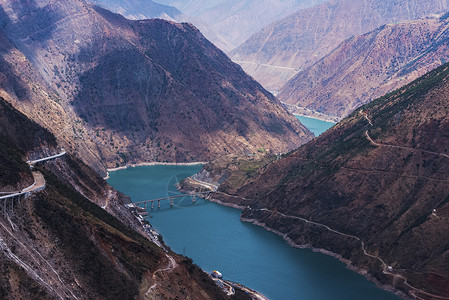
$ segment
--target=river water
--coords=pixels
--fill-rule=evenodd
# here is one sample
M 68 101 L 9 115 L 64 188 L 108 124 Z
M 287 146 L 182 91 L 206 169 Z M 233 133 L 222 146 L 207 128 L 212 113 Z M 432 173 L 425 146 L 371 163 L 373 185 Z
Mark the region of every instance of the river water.
M 148 210 L 152 217 L 149 221 L 163 236 L 165 242 L 176 252 L 191 257 L 193 261 L 206 271 L 216 269 L 223 273 L 225 279 L 241 283 L 264 294 L 271 299 L 277 300 L 296 299 L 333 299 L 358 299 L 399 299 L 394 295 L 380 289 L 360 275 L 347 269 L 344 264 L 331 257 L 305 249 L 296 249 L 291 247 L 280 237 L 252 224 L 240 222 L 240 210 L 222 206 L 199 198 L 193 206 L 190 196 L 175 200 L 175 205 L 171 209 L 168 201 L 162 202 L 160 209 Z M 130 196 L 133 202 L 181 194 L 175 188 L 176 182 L 199 171 L 201 166 L 144 166 L 111 172 L 108 182 L 118 190 Z
M 319 136 L 320 135 L 327 130 L 332 127 L 335 123 L 328 122 L 312 118 L 296 115 L 294 116 L 305 126 L 311 131 L 313 132 L 315 136 Z

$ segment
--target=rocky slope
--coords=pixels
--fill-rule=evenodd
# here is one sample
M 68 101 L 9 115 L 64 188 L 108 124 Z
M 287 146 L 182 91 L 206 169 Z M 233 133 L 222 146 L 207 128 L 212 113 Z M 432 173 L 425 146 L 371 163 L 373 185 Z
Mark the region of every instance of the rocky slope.
M 242 165 L 241 161 L 206 166 L 203 175 L 217 181 L 220 176 L 224 180 L 214 198 L 244 208 L 241 219 L 261 225 L 281 235 L 293 245 L 323 249 L 330 251 L 384 286 L 400 290 L 420 299 L 447 299 L 449 292 L 449 241 L 446 237 L 449 230 L 449 141 L 447 132 L 449 128 L 449 65 L 446 64 L 404 87 L 364 106 L 319 137 L 279 160 L 271 162 L 262 160 Z M 251 165 L 263 165 L 258 171 L 240 172 Z
M 397 1 L 379 0 L 360 1 L 344 0 L 330 0 L 320 5 L 299 11 L 279 21 L 272 23 L 253 35 L 245 42 L 229 54 L 234 61 L 243 61 L 242 67 L 266 88 L 272 91 L 276 91 L 299 71 L 311 65 L 326 55 L 338 46 L 344 40 L 354 35 L 365 33 L 385 24 L 417 19 L 429 14 L 443 12 L 448 9 L 448 2 L 444 0 L 428 0 L 424 1 L 412 0 L 401 0 Z
M 17 0 L 2 0 L 0 16 L 1 24 L 0 94 L 15 107 L 54 133 L 63 147 L 103 174 L 106 167 L 115 167 L 123 164 L 157 161 L 184 162 L 207 160 L 229 152 L 252 152 L 262 146 L 277 151 L 292 149 L 310 138 L 310 133 L 272 96 L 208 41 L 191 24 L 180 24 L 159 20 L 131 21 L 80 0 L 70 1 L 33 1 L 25 3 Z
M 408 83 L 447 61 L 449 57 L 449 22 L 446 15 L 440 18 L 436 16 L 398 24 L 385 25 L 367 34 L 355 36 L 343 42 L 332 52 L 310 67 L 302 71 L 283 86 L 278 98 L 291 105 L 303 107 L 329 115 L 341 118 L 346 116 L 359 106 L 368 102 Z
M 218 299 L 248 299 L 240 290 L 232 297 L 226 296 L 203 271 L 193 264 L 191 260 L 161 249 L 137 231 L 142 231 L 141 226 L 136 220 L 122 205 L 125 197 L 114 190 L 91 169 L 75 158 L 67 156 L 36 166 L 34 170 L 43 173 L 47 185 L 43 191 L 34 193 L 28 199 L 7 200 L 7 206 L 1 205 L 0 224 L 0 299 Z M 0 165 L 11 167 L 0 172 L 0 191 L 4 191 L 13 186 L 18 189 L 28 186 L 32 180 L 29 168 L 23 160 L 34 155 L 42 157 L 59 150 L 53 135 L 15 110 L 0 97 L 0 117 L 1 146 Z

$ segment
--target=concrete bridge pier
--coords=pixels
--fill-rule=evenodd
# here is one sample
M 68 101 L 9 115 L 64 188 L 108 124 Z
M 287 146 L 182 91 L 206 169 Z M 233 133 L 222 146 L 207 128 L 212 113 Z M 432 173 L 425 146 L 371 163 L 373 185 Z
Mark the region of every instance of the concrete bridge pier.
M 154 201 L 151 201 L 151 209 L 153 209 L 154 203 Z
M 170 198 L 170 207 L 173 207 L 174 206 L 173 199 L 174 198 Z
M 158 200 L 158 208 L 160 208 L 160 200 Z
M 196 194 L 192 195 L 192 201 L 194 205 L 196 202 L 196 195 L 194 195 Z

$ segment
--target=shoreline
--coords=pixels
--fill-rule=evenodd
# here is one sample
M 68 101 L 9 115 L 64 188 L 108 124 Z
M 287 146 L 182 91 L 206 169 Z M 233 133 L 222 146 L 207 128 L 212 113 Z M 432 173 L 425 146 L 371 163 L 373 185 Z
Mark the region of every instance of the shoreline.
M 341 262 L 345 264 L 347 268 L 361 275 L 370 281 L 374 283 L 377 287 L 381 289 L 392 293 L 404 299 L 412 299 L 409 295 L 400 290 L 396 289 L 390 285 L 386 285 L 382 284 L 371 275 L 370 276 L 369 270 L 359 268 L 353 265 L 352 261 L 344 258 L 341 255 L 325 249 L 320 248 L 316 248 L 308 244 L 303 245 L 297 244 L 290 239 L 287 234 L 283 233 L 279 231 L 269 227 L 265 224 L 258 221 L 254 219 L 241 218 L 241 221 L 253 224 L 262 228 L 267 231 L 271 232 L 283 238 L 283 240 L 287 242 L 288 245 L 294 248 L 303 249 L 308 249 L 313 251 L 319 253 L 336 258 Z
M 113 172 L 115 171 L 122 170 L 135 167 L 146 166 L 159 166 L 157 165 L 166 166 L 188 166 L 203 165 L 208 163 L 206 162 L 193 162 L 181 163 L 161 162 L 146 162 L 144 163 L 128 164 L 124 166 L 113 168 L 108 168 L 106 169 L 107 175 L 102 179 L 106 180 L 109 179 L 109 172 Z
M 294 248 L 303 249 L 307 249 L 325 255 L 330 256 L 336 259 L 345 264 L 348 269 L 353 271 L 363 276 L 369 281 L 374 283 L 377 287 L 381 289 L 392 293 L 404 299 L 413 299 L 403 291 L 397 289 L 390 285 L 386 285 L 382 284 L 369 273 L 369 270 L 360 268 L 354 265 L 352 261 L 348 259 L 343 258 L 341 255 L 325 249 L 313 247 L 311 244 L 297 244 L 286 234 L 267 226 L 265 223 L 262 223 L 255 219 L 241 218 L 239 219 L 243 222 L 250 223 L 262 228 L 267 231 L 275 234 L 279 236 L 290 246 Z M 210 196 L 206 199 L 217 204 L 238 209 L 243 211 L 247 207 L 239 205 L 225 202 L 215 199 Z
M 343 118 L 335 116 L 329 115 L 319 112 L 303 107 L 298 106 L 286 103 L 281 101 L 281 102 L 291 114 L 315 119 L 327 122 L 333 123 L 337 123 L 343 119 Z
M 242 206 L 235 204 L 224 202 L 223 201 L 212 198 L 209 196 L 205 198 L 207 199 L 207 200 L 214 203 L 227 207 L 229 207 L 241 210 L 242 211 L 247 207 L 243 206 Z
M 338 122 L 335 121 L 329 118 L 323 117 L 314 116 L 314 117 L 305 114 L 295 113 L 291 113 L 295 116 L 305 117 L 308 118 L 323 121 L 329 123 L 337 124 Z

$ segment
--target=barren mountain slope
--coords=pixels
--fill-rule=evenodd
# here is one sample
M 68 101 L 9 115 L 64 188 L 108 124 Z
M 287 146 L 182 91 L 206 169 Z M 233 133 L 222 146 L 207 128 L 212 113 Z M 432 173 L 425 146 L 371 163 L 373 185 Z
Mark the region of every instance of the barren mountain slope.
M 202 36 L 192 25 L 173 23 L 161 20 L 131 21 L 80 0 L 70 1 L 32 1 L 25 4 L 17 0 L 3 0 L 0 15 L 3 26 L 0 67 L 4 80 L 0 82 L 3 96 L 21 111 L 52 131 L 67 149 L 104 174 L 104 168 L 139 162 L 158 161 L 184 162 L 208 160 L 228 152 L 251 152 L 263 146 L 277 152 L 292 149 L 308 139 L 310 134 L 280 103 Z
M 279 90 L 285 82 L 296 74 L 299 70 L 303 70 L 314 63 L 334 49 L 344 40 L 356 34 L 363 34 L 385 24 L 417 19 L 429 14 L 443 12 L 448 9 L 448 0 L 372 0 L 364 1 L 342 0 L 331 0 L 323 4 L 299 11 L 279 21 L 272 23 L 253 35 L 244 43 L 232 52 L 229 56 L 235 61 L 239 61 L 246 71 L 257 80 L 266 88 L 273 91 Z
M 231 175 L 235 167 L 222 172 L 226 178 L 232 178 L 232 183 L 225 181 L 216 194 L 221 201 L 229 202 L 243 207 L 242 219 L 264 226 L 282 235 L 292 244 L 325 249 L 339 255 L 350 262 L 362 273 L 372 275 L 375 280 L 423 299 L 445 299 L 449 294 L 449 238 L 449 146 L 449 65 L 446 64 L 405 87 L 365 105 L 322 135 L 281 159 L 268 164 L 257 172 L 251 171 L 239 179 Z M 206 168 L 214 168 L 214 162 Z
M 332 52 L 307 69 L 299 73 L 282 88 L 278 98 L 287 103 L 341 118 L 346 116 L 358 107 L 382 95 L 408 83 L 447 61 L 449 57 L 449 23 L 447 15 L 441 18 L 437 17 L 427 18 L 402 23 L 383 26 L 369 33 L 353 37 L 343 42 Z

